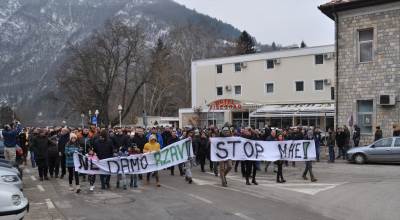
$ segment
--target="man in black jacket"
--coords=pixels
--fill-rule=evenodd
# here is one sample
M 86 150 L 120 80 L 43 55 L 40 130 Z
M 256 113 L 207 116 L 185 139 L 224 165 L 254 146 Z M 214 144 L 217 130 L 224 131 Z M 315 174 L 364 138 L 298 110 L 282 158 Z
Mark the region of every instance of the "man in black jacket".
M 95 140 L 94 145 L 94 150 L 96 153 L 99 160 L 113 157 L 113 152 L 114 148 L 113 146 L 113 142 L 109 139 L 107 130 L 102 130 L 98 139 Z M 101 185 L 101 189 L 110 188 L 110 175 L 100 175 Z
M 69 129 L 65 128 L 62 128 L 60 134 L 58 144 L 58 150 L 60 158 L 61 170 L 61 174 L 60 179 L 63 179 L 66 174 L 66 166 L 65 145 L 68 143 L 69 139 L 69 133 L 70 133 Z M 58 166 L 55 168 L 57 169 L 60 167 Z
M 179 136 L 178 138 L 175 130 L 173 130 L 171 134 L 171 136 L 168 140 L 167 145 L 169 145 L 177 142 L 180 141 Z M 184 172 L 183 169 L 182 164 L 179 164 L 178 167 L 179 168 L 180 176 L 184 176 Z M 171 166 L 173 167 L 170 167 L 171 174 L 173 177 L 174 173 L 175 166 Z
M 38 136 L 33 139 L 32 146 L 31 146 L 35 156 L 36 163 L 38 167 L 39 176 L 41 181 L 45 180 L 49 180 L 47 175 L 48 171 L 48 149 L 50 144 L 50 140 L 49 140 L 45 129 L 41 129 Z

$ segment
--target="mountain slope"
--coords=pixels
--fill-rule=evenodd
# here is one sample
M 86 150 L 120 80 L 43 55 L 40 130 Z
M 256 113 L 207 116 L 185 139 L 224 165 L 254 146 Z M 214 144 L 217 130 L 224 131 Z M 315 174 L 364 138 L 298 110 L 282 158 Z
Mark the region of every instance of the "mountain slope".
M 67 43 L 81 41 L 90 36 L 93 30 L 101 29 L 106 21 L 110 19 L 118 18 L 130 25 L 141 23 L 146 33 L 146 40 L 151 44 L 159 37 L 176 28 L 190 23 L 197 26 L 207 32 L 214 34 L 215 41 L 231 40 L 239 35 L 239 31 L 230 25 L 188 9 L 170 0 L 2 0 L 0 4 L 0 77 L 4 80 L 0 81 L 0 105 L 6 105 L 15 107 L 19 116 L 26 121 L 34 124 L 57 123 L 69 117 L 63 113 L 63 109 L 69 107 L 62 105 L 55 79 L 57 70 L 65 59 L 65 50 Z

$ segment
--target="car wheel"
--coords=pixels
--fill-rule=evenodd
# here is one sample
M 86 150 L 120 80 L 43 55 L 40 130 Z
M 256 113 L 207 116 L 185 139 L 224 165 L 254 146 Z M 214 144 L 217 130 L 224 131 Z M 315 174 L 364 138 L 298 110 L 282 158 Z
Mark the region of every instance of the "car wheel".
M 365 160 L 365 156 L 361 154 L 358 154 L 354 156 L 354 159 L 355 163 L 360 164 L 364 164 L 366 159 Z

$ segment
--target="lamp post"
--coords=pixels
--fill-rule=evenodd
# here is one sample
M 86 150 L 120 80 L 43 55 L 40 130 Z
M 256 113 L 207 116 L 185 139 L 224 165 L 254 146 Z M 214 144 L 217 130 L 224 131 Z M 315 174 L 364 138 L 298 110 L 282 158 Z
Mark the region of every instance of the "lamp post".
M 98 120 L 99 110 L 96 109 L 95 111 L 96 121 L 96 127 L 98 127 Z
M 83 130 L 84 127 L 84 118 L 85 116 L 83 112 L 82 112 L 80 116 L 81 116 L 81 124 Z
M 119 119 L 120 128 L 122 128 L 122 116 L 121 116 L 123 108 L 122 105 L 118 105 Z

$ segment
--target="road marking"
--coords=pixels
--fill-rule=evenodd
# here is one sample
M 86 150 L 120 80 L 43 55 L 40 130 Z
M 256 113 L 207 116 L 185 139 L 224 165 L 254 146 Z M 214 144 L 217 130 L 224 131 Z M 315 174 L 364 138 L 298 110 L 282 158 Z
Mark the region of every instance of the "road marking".
M 210 182 L 212 181 L 203 180 L 195 178 L 192 178 L 194 184 L 202 186 L 200 185 L 210 185 L 215 184 L 215 181 Z
M 45 191 L 42 185 L 37 185 L 37 188 L 42 192 L 44 192 Z
M 213 202 L 207 199 L 193 194 L 188 193 L 184 193 L 187 195 L 191 197 L 199 200 L 208 204 L 213 204 Z M 163 187 L 171 190 L 178 191 L 180 190 L 174 187 L 168 186 L 164 184 L 162 184 Z
M 209 204 L 212 204 L 213 202 L 209 200 L 199 196 L 192 194 L 187 194 L 190 196 L 194 198 Z
M 266 198 L 259 193 L 254 193 L 246 191 L 233 188 L 228 186 L 229 187 L 224 187 L 215 185 L 211 185 L 211 186 L 221 189 L 228 190 L 241 193 L 244 194 L 250 195 L 261 199 L 262 199 Z
M 45 199 L 48 209 L 54 209 L 55 207 L 53 203 L 50 199 Z
M 35 176 L 34 177 L 33 175 L 29 177 L 34 181 L 36 181 L 37 180 Z
M 234 213 L 234 215 L 244 219 L 247 220 L 254 220 L 254 219 L 245 215 L 241 213 Z

